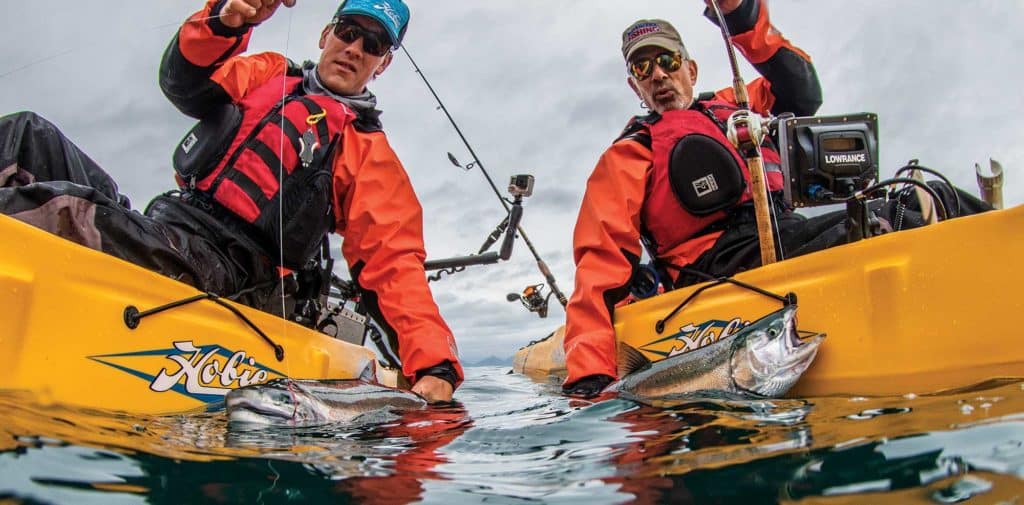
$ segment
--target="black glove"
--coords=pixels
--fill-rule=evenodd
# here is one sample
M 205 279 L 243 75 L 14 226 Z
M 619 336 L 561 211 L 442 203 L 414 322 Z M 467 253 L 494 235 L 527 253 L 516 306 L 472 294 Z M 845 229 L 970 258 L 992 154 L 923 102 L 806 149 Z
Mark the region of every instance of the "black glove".
M 446 360 L 437 365 L 417 371 L 416 376 L 417 383 L 423 376 L 430 375 L 441 379 L 451 384 L 453 389 L 458 381 L 458 376 L 454 367 L 450 361 Z
M 614 381 L 613 377 L 602 374 L 597 374 L 584 377 L 569 385 L 563 386 L 563 394 L 570 396 L 588 399 L 595 397 L 601 393 L 610 383 Z

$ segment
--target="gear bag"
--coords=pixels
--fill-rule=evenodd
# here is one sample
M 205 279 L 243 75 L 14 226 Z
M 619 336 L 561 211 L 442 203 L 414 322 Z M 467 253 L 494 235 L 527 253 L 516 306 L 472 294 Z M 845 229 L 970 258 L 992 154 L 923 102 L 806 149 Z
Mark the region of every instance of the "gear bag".
M 173 153 L 172 163 L 179 181 L 190 187 L 195 187 L 195 182 L 209 175 L 226 154 L 242 123 L 243 116 L 236 104 L 228 104 L 219 107 L 211 114 L 200 121 L 187 133 Z
M 731 207 L 739 202 L 747 186 L 742 170 L 732 153 L 720 142 L 704 134 L 694 133 L 680 138 L 671 150 L 668 161 L 669 181 L 675 197 L 688 212 L 697 216 L 705 216 Z

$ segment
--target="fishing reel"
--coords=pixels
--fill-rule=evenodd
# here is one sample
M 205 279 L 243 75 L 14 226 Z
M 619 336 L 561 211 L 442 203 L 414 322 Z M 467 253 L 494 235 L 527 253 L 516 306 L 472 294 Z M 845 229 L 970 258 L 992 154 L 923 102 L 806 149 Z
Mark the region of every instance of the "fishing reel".
M 772 119 L 767 119 L 747 109 L 740 109 L 731 114 L 727 121 L 726 132 L 727 137 L 731 144 L 742 152 L 745 152 L 757 146 L 761 145 Z
M 552 291 L 545 296 L 543 292 L 545 286 L 542 282 L 541 284 L 531 285 L 526 287 L 521 294 L 515 293 L 509 293 L 506 298 L 510 302 L 520 301 L 525 308 L 530 312 L 537 313 L 540 318 L 546 318 L 548 313 L 548 306 L 549 300 L 554 292 Z

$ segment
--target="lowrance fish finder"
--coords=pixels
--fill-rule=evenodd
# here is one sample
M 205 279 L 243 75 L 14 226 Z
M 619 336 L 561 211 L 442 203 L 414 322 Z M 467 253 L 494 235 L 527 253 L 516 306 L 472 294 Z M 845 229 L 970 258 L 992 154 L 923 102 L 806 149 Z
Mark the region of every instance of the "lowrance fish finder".
M 862 113 L 838 116 L 780 118 L 778 125 L 779 145 L 785 182 L 784 192 L 786 200 L 795 207 L 806 207 L 841 203 L 878 181 L 879 174 L 877 114 Z

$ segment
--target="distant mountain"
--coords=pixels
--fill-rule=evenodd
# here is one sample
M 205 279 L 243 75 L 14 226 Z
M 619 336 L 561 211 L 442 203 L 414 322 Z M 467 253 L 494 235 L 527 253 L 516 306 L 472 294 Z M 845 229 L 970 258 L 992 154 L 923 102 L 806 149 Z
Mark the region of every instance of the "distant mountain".
M 479 361 L 466 363 L 466 366 L 474 367 L 497 366 L 511 366 L 513 362 L 513 358 L 511 357 L 500 358 L 495 356 L 490 356 Z

